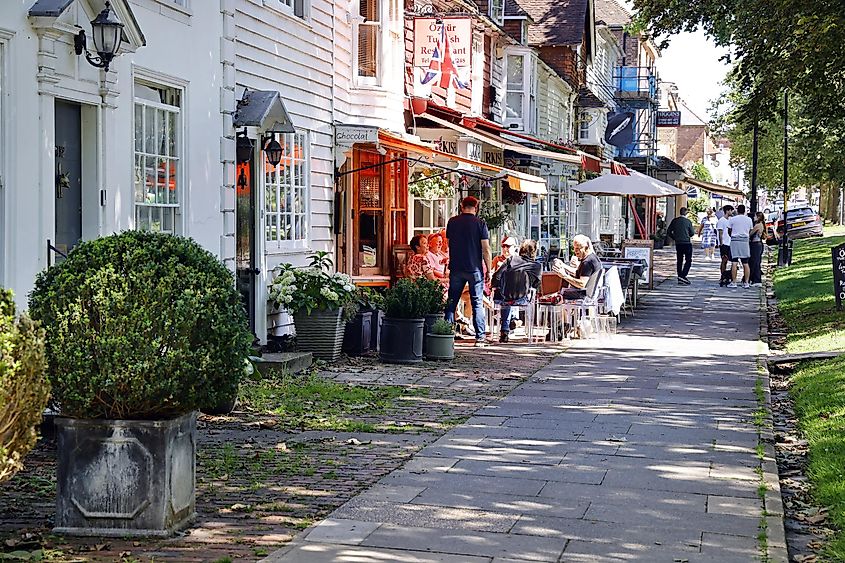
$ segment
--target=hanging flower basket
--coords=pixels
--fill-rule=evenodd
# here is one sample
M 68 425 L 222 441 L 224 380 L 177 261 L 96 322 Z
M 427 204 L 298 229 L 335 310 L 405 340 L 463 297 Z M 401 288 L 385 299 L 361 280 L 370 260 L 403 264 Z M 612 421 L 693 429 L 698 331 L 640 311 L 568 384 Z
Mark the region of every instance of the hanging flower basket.
M 449 177 L 449 173 L 445 173 L 439 170 L 433 170 L 427 169 L 416 171 L 412 174 L 408 185 L 410 193 L 416 198 L 421 199 L 439 199 L 452 197 L 455 193 L 455 189 Z

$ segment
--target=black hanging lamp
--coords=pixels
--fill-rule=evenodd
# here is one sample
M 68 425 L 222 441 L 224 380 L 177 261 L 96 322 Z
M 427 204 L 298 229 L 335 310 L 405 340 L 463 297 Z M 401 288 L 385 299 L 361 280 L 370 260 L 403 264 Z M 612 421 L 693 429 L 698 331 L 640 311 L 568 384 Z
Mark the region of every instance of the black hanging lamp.
M 110 2 L 106 1 L 104 8 L 91 23 L 92 30 L 91 34 L 96 56 L 87 50 L 87 38 L 85 30 L 80 30 L 78 34 L 74 36 L 74 50 L 77 55 L 85 54 L 86 59 L 91 65 L 108 71 L 111 62 L 119 50 L 122 40 L 122 31 L 124 24 L 119 21 L 112 10 Z

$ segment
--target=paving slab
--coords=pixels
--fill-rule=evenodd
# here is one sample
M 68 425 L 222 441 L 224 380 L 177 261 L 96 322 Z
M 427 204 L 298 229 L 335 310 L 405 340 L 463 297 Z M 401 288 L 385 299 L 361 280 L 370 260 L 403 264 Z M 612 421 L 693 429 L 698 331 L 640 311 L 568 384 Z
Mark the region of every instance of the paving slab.
M 763 506 L 757 494 L 757 430 L 753 424 L 758 356 L 766 350 L 759 340 L 760 312 L 759 290 L 731 291 L 718 287 L 718 268 L 711 264 L 693 264 L 691 286 L 676 286 L 673 279 L 644 294 L 636 317 L 623 320 L 616 335 L 607 339 L 579 341 L 505 397 L 476 410 L 474 416 L 427 447 L 404 467 L 382 478 L 377 485 L 336 510 L 329 520 L 355 523 L 334 532 L 342 537 L 334 543 L 314 534 L 295 540 L 299 547 L 272 561 L 301 561 L 305 544 L 314 543 L 339 560 L 441 561 L 438 557 L 460 557 L 469 562 L 523 563 L 527 561 L 609 562 L 760 561 L 758 535 Z M 673 254 L 655 253 L 659 264 L 670 264 Z M 359 557 L 345 550 L 372 550 Z

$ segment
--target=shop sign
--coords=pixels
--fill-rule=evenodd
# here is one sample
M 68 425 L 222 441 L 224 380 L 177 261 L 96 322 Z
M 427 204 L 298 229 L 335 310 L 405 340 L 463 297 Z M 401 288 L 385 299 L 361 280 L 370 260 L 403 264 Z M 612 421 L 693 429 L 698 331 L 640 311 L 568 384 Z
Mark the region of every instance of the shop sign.
M 465 156 L 470 159 L 480 161 L 482 157 L 482 146 L 480 143 L 464 138 L 459 139 L 459 153 L 461 156 Z
M 659 127 L 678 127 L 681 123 L 681 111 L 657 111 L 656 126 Z
M 844 243 L 832 249 L 834 290 L 837 309 L 841 311 L 845 302 L 845 243 Z
M 357 143 L 378 143 L 378 128 L 374 127 L 345 125 L 335 125 L 335 141 L 337 146 L 351 146 Z
M 457 88 L 469 88 L 469 78 L 471 66 L 472 23 L 470 18 L 463 17 L 441 18 L 443 19 L 421 17 L 414 19 L 414 49 L 413 66 L 419 68 L 419 82 L 424 85 L 439 83 L 440 87 L 447 89 L 451 83 Z
M 502 167 L 504 163 L 504 158 L 502 150 L 483 150 L 481 161 L 485 163 L 490 164 L 497 166 Z

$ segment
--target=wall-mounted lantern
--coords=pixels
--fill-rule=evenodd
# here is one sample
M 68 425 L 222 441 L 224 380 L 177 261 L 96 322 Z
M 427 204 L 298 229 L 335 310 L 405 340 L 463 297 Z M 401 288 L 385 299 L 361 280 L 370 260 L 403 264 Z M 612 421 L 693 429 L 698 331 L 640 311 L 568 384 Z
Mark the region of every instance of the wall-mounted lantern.
M 282 147 L 276 139 L 275 134 L 270 134 L 272 135 L 264 140 L 264 151 L 269 164 L 275 167 L 280 163 L 283 151 Z
M 87 50 L 87 38 L 85 30 L 81 30 L 74 38 L 74 48 L 77 55 L 85 53 L 85 57 L 91 65 L 108 71 L 110 63 L 116 55 L 122 42 L 122 30 L 124 26 L 116 17 L 111 8 L 110 2 L 106 1 L 105 7 L 91 23 L 92 31 L 92 39 L 96 56 Z
M 249 162 L 252 157 L 254 145 L 253 140 L 248 138 L 246 131 L 246 127 L 242 132 L 238 133 L 236 137 L 236 157 L 238 163 L 242 163 Z

